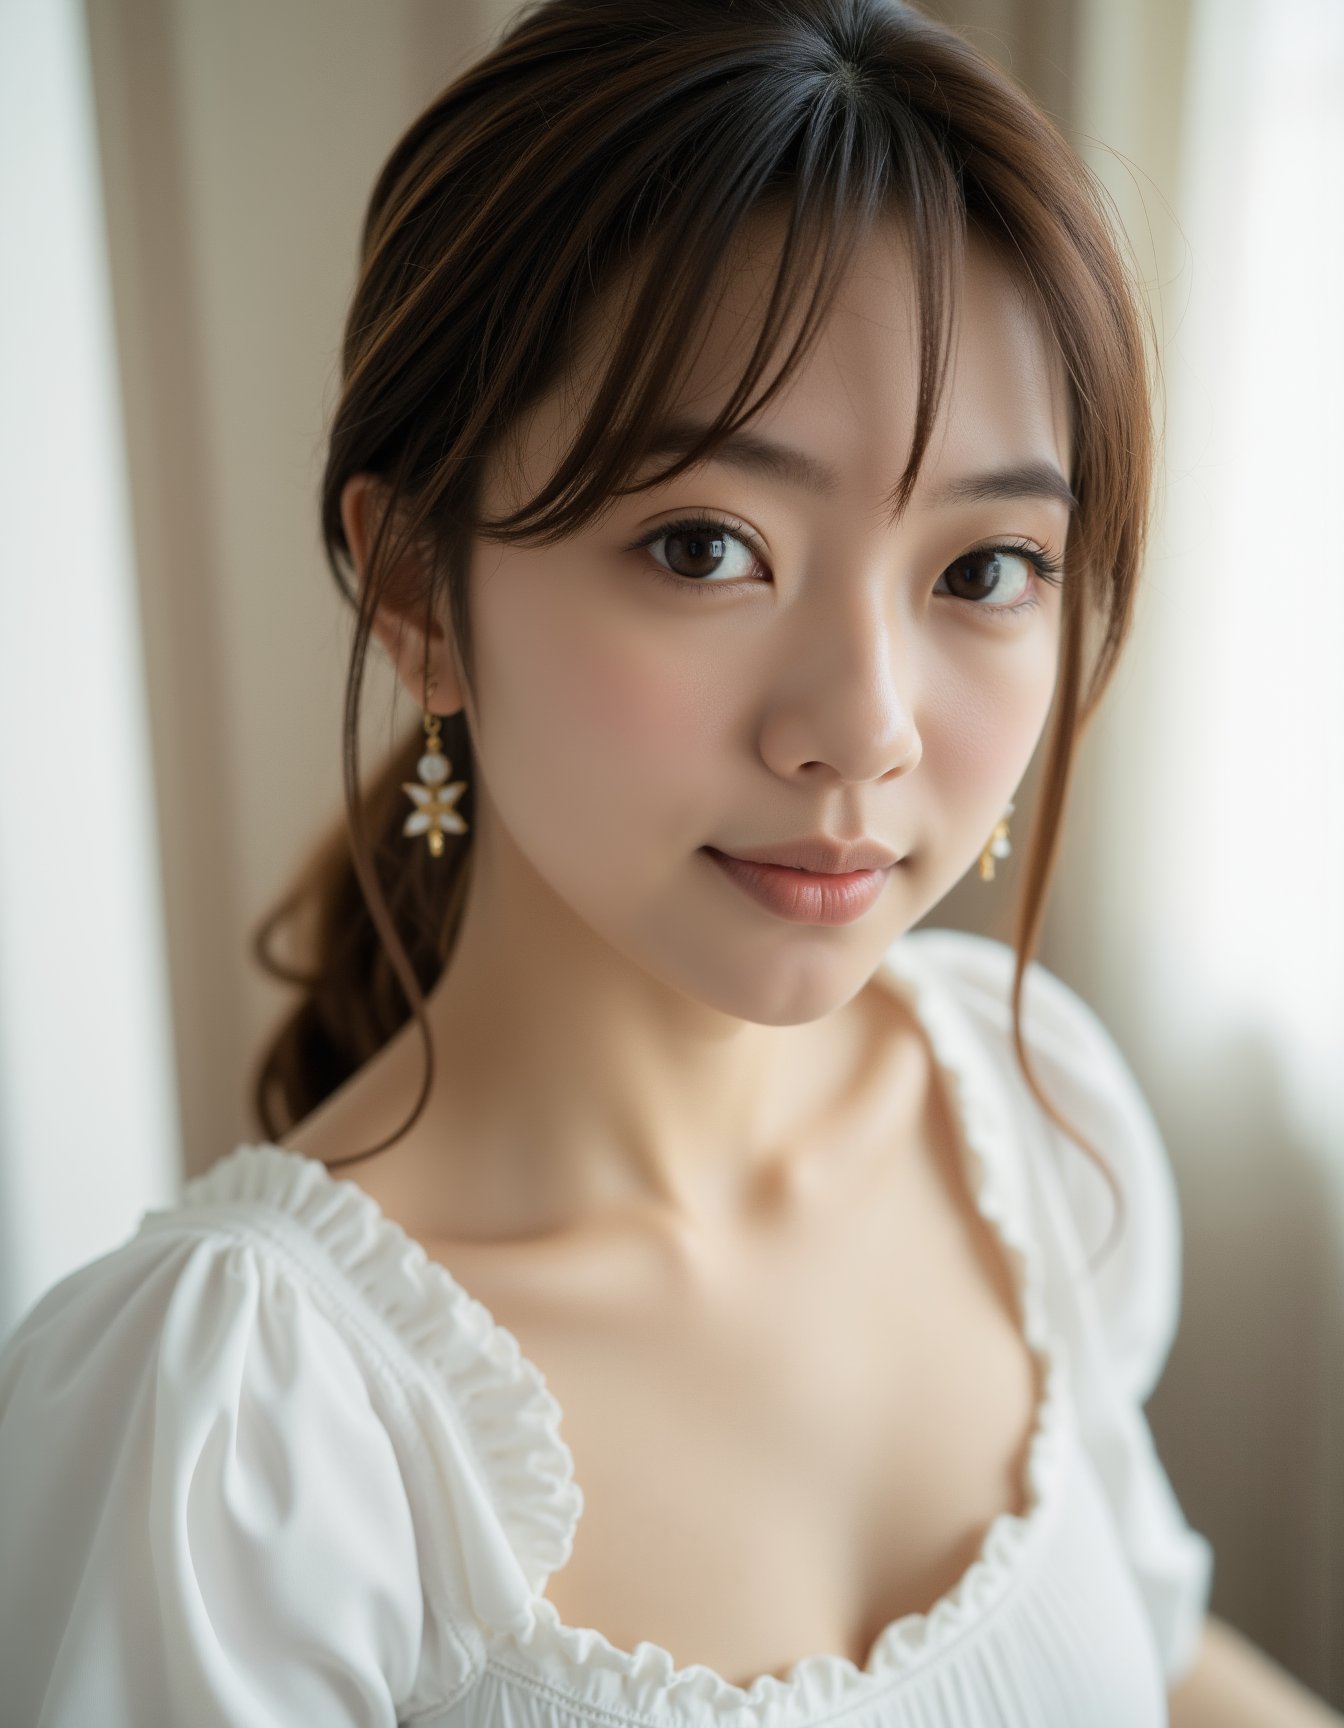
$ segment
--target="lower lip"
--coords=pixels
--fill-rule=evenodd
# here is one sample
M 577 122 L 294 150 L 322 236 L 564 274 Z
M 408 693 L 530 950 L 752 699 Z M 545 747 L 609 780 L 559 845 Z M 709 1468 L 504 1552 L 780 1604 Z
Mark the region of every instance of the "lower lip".
M 784 866 L 745 861 L 706 847 L 705 852 L 735 883 L 766 909 L 792 922 L 829 925 L 850 923 L 865 914 L 876 903 L 894 866 L 836 874 L 811 872 Z

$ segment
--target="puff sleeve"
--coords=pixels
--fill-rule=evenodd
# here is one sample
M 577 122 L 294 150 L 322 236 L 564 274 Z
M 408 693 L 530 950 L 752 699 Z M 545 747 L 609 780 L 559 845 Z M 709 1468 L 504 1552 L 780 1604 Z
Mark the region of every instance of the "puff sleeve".
M 8 1721 L 30 1728 L 145 1728 L 190 1722 L 194 1728 L 390 1725 L 417 1672 L 423 1612 L 413 1526 L 395 1454 L 343 1339 L 283 1261 L 224 1231 L 145 1232 L 66 1277 L 37 1301 L 0 1348 L 0 1662 Z
M 1023 1036 L 1032 1067 L 1047 1097 L 1106 1160 L 1123 1194 L 1125 1211 L 1103 1260 L 1098 1254 L 1115 1214 L 1110 1189 L 1088 1156 L 1045 1115 L 1023 1078 L 1012 1043 L 1011 990 L 1015 953 L 1004 943 L 964 933 L 937 931 L 928 933 L 1000 1066 L 1005 1091 L 1016 1098 L 1028 1156 L 1025 1176 L 1034 1231 L 1041 1250 L 1043 1293 L 1051 1324 L 1068 1347 L 1080 1436 L 1091 1457 L 1155 1638 L 1167 1686 L 1172 1688 L 1193 1666 L 1211 1594 L 1215 1552 L 1206 1538 L 1189 1526 L 1158 1455 L 1143 1408 L 1162 1375 L 1180 1320 L 1182 1249 L 1178 1189 L 1158 1126 L 1130 1066 L 1097 1014 L 1055 975 L 1034 961 L 1023 984 Z

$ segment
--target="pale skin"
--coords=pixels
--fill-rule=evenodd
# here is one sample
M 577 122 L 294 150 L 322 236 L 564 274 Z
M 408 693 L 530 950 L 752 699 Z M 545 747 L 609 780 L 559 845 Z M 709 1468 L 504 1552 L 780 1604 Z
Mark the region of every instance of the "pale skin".
M 423 1115 L 393 1149 L 347 1171 L 513 1330 L 558 1395 L 587 1503 L 572 1557 L 547 1588 L 569 1624 L 595 1625 L 624 1648 L 647 1636 L 740 1682 L 822 1648 L 845 1650 L 859 1663 L 887 1618 L 928 1606 L 970 1563 L 989 1517 L 1019 1503 L 1022 1454 L 1039 1390 L 1015 1322 L 1003 1263 L 948 1181 L 950 1133 L 917 1027 L 870 982 L 884 952 L 970 869 L 1020 782 L 1048 720 L 1058 661 L 1060 592 L 1011 555 L 987 604 L 958 597 L 939 576 L 970 550 L 1011 540 L 1063 559 L 1068 503 L 1030 494 L 959 504 L 940 498 L 956 480 L 1031 463 L 1069 480 L 1070 409 L 1054 352 L 1002 266 L 974 243 L 962 287 L 954 368 L 914 499 L 896 523 L 884 503 L 910 448 L 915 377 L 904 242 L 892 226 L 864 245 L 819 345 L 750 429 L 834 467 L 827 493 L 718 461 L 615 503 L 599 522 L 548 548 L 477 544 L 471 575 L 479 707 L 461 682 L 447 630 L 383 609 L 375 628 L 411 698 L 447 715 L 465 706 L 472 726 L 475 863 L 457 948 L 426 1006 L 439 1066 Z M 754 1546 L 752 1589 L 724 1555 L 646 1506 L 640 1478 L 679 1468 L 689 1503 L 731 1504 L 730 1483 L 767 1474 L 727 1454 L 731 1429 L 693 1404 L 708 1384 L 748 1429 L 751 1388 L 787 1413 L 774 1432 L 798 1432 L 797 1387 L 832 1357 L 836 1334 L 862 1336 L 864 1272 L 869 1305 L 912 1314 L 909 1343 L 881 1343 L 906 1394 L 900 1413 L 860 1375 L 834 1384 L 855 1431 L 885 1444 L 829 1462 L 834 1504 L 782 1467 L 739 1513 Z M 883 840 L 901 857 L 874 908 L 848 926 L 790 924 L 753 903 L 701 854 L 817 834 Z M 1177 1728 L 1302 1728 L 1339 1719 L 1246 1643 L 1211 1620 L 1196 1669 L 1170 1697 Z M 421 1045 L 409 1027 L 285 1142 L 316 1157 L 374 1143 L 397 1128 L 420 1084 Z M 511 456 L 488 471 L 485 509 L 500 512 L 541 486 L 568 440 L 594 358 L 581 353 L 570 381 L 524 421 Z M 745 251 L 679 401 L 704 420 L 726 400 L 767 279 L 761 255 Z M 630 548 L 661 523 L 699 514 L 732 521 L 717 595 L 672 590 L 673 543 Z M 352 559 L 362 573 L 380 497 L 375 481 L 355 476 L 341 499 Z M 619 1558 L 632 1509 L 662 1565 L 664 1595 L 644 1600 Z M 929 1343 L 931 1331 L 956 1345 L 983 1402 L 971 1423 Z M 614 1382 L 650 1419 L 612 1442 Z M 912 1386 L 927 1398 L 926 1444 L 892 1440 L 908 1423 Z M 779 1314 L 795 1298 L 794 1364 L 777 1363 Z M 872 1536 L 898 1526 L 911 1533 L 904 1571 Z M 886 1219 L 866 1251 L 863 1216 Z M 984 615 L 1034 594 L 1034 609 Z

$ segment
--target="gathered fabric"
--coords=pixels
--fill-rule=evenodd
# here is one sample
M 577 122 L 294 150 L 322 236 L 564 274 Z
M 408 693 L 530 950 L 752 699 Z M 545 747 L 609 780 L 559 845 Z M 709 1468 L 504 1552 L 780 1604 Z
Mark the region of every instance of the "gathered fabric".
M 147 1728 L 190 1721 L 194 1728 L 355 1728 L 412 1723 L 441 1728 L 823 1728 L 1160 1728 L 1169 1690 L 1192 1666 L 1212 1587 L 1213 1549 L 1185 1520 L 1142 1414 L 1175 1339 L 1180 1304 L 1181 1236 L 1176 1186 L 1158 1128 L 1122 1053 L 1090 1007 L 1037 963 L 1024 984 L 1023 1038 L 1044 1091 L 1108 1162 L 1125 1194 L 1126 1228 L 1095 1272 L 1088 1268 L 1112 1218 L 1106 1182 L 1035 1101 L 1012 1050 L 1010 947 L 963 931 L 923 929 L 897 939 L 876 974 L 917 1015 L 948 1085 L 970 1194 L 1001 1243 L 1016 1286 L 1023 1331 L 1042 1368 L 1042 1390 L 1026 1460 L 1026 1510 L 994 1518 L 970 1567 L 926 1612 L 901 1616 L 880 1633 L 864 1666 L 823 1650 L 743 1688 L 646 1640 L 624 1651 L 595 1629 L 563 1625 L 544 1588 L 569 1557 L 584 1504 L 557 1401 L 512 1334 L 357 1185 L 271 1143 L 242 1143 L 185 1186 L 176 1205 L 146 1213 L 132 1238 L 53 1285 L 0 1346 L 0 1664 L 13 1721 L 48 1728 Z

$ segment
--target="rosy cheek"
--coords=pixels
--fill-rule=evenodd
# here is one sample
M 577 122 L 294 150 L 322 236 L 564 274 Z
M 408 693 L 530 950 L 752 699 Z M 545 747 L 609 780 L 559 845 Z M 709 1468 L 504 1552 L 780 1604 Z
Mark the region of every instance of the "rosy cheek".
M 713 680 L 688 645 L 682 653 L 645 618 L 642 622 L 600 611 L 582 577 L 557 565 L 540 575 L 505 570 L 493 591 L 488 583 L 476 610 L 487 754 L 492 735 L 504 743 L 499 762 L 526 762 L 553 785 L 562 783 L 586 803 L 608 806 L 613 799 L 665 797 L 680 776 L 694 778 L 704 770 L 706 740 L 714 728 Z
M 960 680 L 943 685 L 926 708 L 920 725 L 925 749 L 921 766 L 944 809 L 966 808 L 968 820 L 974 823 L 989 803 L 1010 796 L 1032 756 L 1043 716 L 1041 687 L 1038 679 L 997 678 Z
M 627 638 L 589 641 L 581 675 L 572 689 L 577 719 L 615 775 L 632 780 L 633 796 L 657 788 L 665 800 L 682 780 L 703 777 L 710 759 L 711 742 L 717 723 L 711 683 L 700 664 L 679 655 L 665 643 L 651 643 L 632 634 Z

